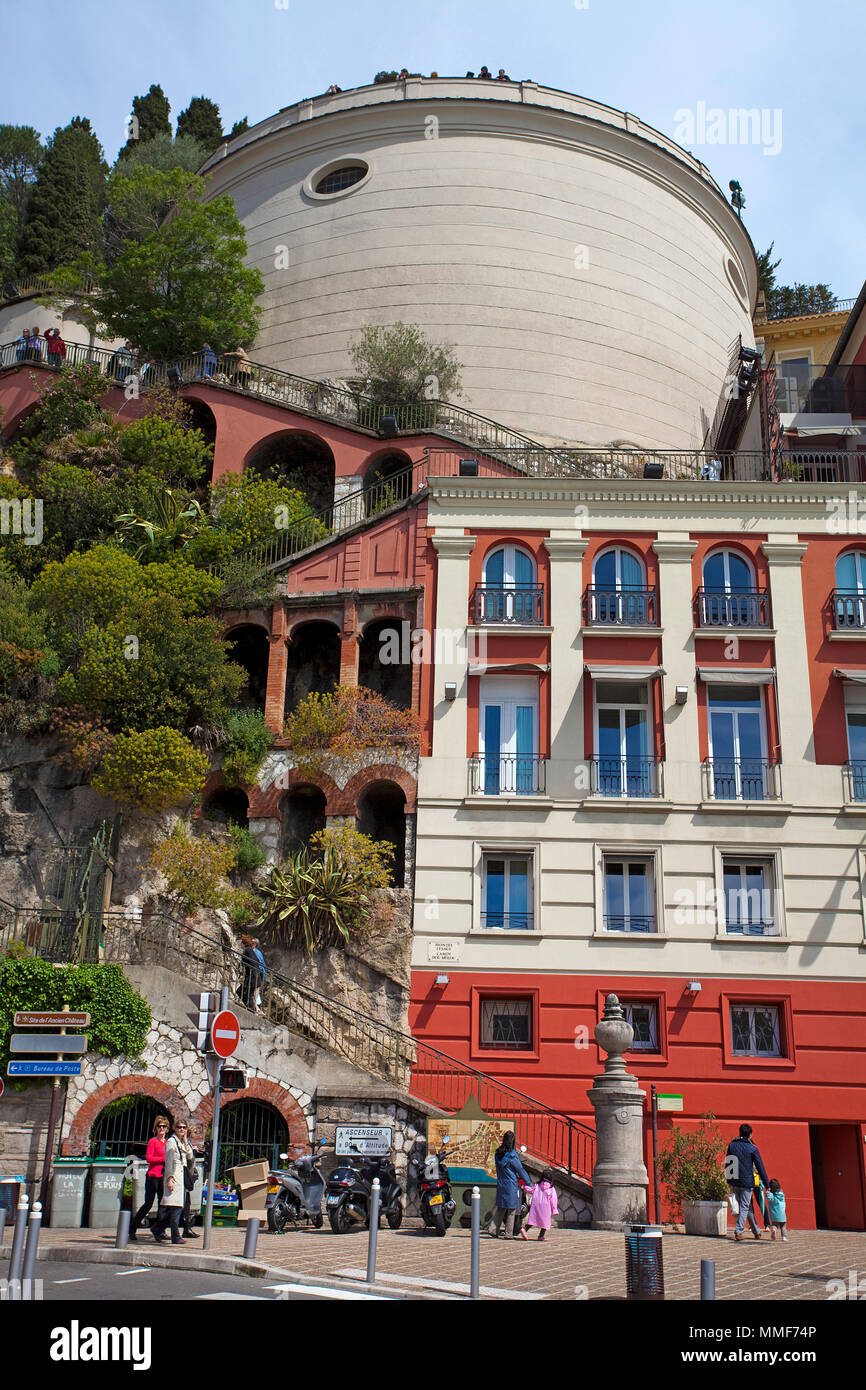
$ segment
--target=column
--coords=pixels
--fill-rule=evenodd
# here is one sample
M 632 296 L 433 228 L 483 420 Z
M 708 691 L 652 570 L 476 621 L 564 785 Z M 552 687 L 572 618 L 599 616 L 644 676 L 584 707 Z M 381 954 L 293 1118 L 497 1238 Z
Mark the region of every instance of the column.
M 287 673 L 287 614 L 284 605 L 275 603 L 273 608 L 269 648 L 265 708 L 265 722 L 269 731 L 276 736 L 281 736 L 285 718 L 285 697 Z
M 646 1193 L 648 1177 L 643 1158 L 643 1113 L 646 1096 L 640 1089 L 636 1078 L 626 1070 L 622 1057 L 633 1041 L 633 1029 L 625 1018 L 617 996 L 610 993 L 606 999 L 603 1017 L 594 1030 L 597 1045 L 607 1053 L 603 1073 L 595 1078 L 592 1089 L 587 1093 L 595 1112 L 597 1140 L 596 1161 L 592 1172 L 593 1229 L 624 1230 L 631 1224 L 646 1222 Z
M 682 538 L 681 534 L 664 536 L 661 532 L 652 547 L 659 560 L 660 623 L 663 630 L 663 664 L 665 671 L 662 702 L 665 738 L 665 788 L 667 798 L 675 802 L 697 803 L 701 798 L 701 777 L 694 638 L 692 558 L 697 547 L 696 542 Z M 684 705 L 675 705 L 675 688 L 684 685 L 689 692 Z
M 359 658 L 358 611 L 356 600 L 351 596 L 346 596 L 344 600 L 343 626 L 340 635 L 340 668 L 339 683 L 343 685 L 358 686 Z
M 468 653 L 466 635 L 469 600 L 469 559 L 476 543 L 476 538 L 459 533 L 447 534 L 437 533 L 430 540 L 437 554 L 436 604 L 435 621 L 431 635 L 435 660 L 433 694 L 433 759 L 425 759 L 428 774 L 432 773 L 438 791 L 445 795 L 464 794 L 467 784 L 467 737 Z M 449 682 L 456 685 L 456 699 L 446 700 L 446 686 Z
M 776 691 L 782 760 L 782 796 L 785 801 L 814 801 L 814 733 L 801 572 L 802 559 L 808 548 L 807 544 L 793 541 L 790 536 L 775 536 L 771 533 L 761 548 L 769 563 L 772 624 L 777 633 L 774 646 L 774 662 L 777 674 Z M 811 794 L 804 785 L 799 796 L 803 762 L 812 765 L 810 776 Z M 836 777 L 834 786 L 840 785 Z
M 589 541 L 573 532 L 565 534 L 553 532 L 543 543 L 550 557 L 549 604 L 550 624 L 553 630 L 551 638 L 550 713 L 551 764 L 548 790 L 555 799 L 574 799 L 578 791 L 577 782 L 578 769 L 586 765 L 584 735 L 583 643 L 581 635 L 584 582 L 582 563 Z

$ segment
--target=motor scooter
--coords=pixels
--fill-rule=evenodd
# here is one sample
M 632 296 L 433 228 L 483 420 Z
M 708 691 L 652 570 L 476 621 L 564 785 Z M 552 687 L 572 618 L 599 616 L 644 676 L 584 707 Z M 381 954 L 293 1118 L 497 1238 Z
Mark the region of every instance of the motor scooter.
M 289 1165 L 287 1154 L 282 1153 L 279 1158 L 289 1166 L 269 1173 L 266 1207 L 268 1228 L 271 1233 L 283 1234 L 289 1225 L 295 1227 L 306 1221 L 317 1229 L 322 1227 L 324 1219 L 321 1209 L 325 1185 L 325 1180 L 318 1166 L 318 1157 L 315 1151 L 309 1155 L 302 1156 Z M 325 1141 L 320 1140 L 316 1148 L 324 1147 Z
M 400 1227 L 403 1217 L 403 1191 L 397 1179 L 394 1163 L 389 1156 L 362 1156 L 357 1146 L 352 1143 L 351 1148 L 358 1157 L 350 1161 L 345 1161 L 334 1170 L 327 1183 L 327 1211 L 332 1230 L 338 1234 L 369 1226 L 372 1181 L 378 1176 L 380 1183 L 380 1218 L 383 1212 L 392 1231 Z
M 452 1198 L 449 1171 L 444 1161 L 447 1155 L 446 1147 L 451 1137 L 446 1135 L 443 1139 L 443 1147 L 438 1153 L 429 1155 L 424 1159 L 418 1180 L 422 1218 L 426 1227 L 434 1229 L 437 1236 L 444 1237 L 454 1215 L 456 1204 Z

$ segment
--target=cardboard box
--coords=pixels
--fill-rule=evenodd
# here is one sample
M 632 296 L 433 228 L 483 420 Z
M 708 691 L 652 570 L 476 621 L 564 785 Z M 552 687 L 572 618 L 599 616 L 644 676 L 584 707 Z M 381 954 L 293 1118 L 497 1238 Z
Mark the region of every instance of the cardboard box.
M 258 1162 L 237 1166 L 230 1170 L 236 1185 L 242 1187 L 249 1184 L 259 1184 L 266 1183 L 269 1170 L 269 1165 L 266 1159 Z

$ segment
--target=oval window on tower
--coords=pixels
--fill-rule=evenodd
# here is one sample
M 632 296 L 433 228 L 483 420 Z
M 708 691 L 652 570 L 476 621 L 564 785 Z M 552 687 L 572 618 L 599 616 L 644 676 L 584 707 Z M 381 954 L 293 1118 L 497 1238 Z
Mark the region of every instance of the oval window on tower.
M 367 181 L 371 173 L 371 168 L 367 161 L 357 156 L 348 156 L 320 167 L 311 173 L 304 185 L 304 192 L 309 196 L 317 199 L 330 198 L 351 192 Z

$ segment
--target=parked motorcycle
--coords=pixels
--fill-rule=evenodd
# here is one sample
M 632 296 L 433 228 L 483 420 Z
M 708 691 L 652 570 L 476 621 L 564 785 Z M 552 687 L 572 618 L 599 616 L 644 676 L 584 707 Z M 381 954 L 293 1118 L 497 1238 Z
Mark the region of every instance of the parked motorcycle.
M 426 1157 L 418 1179 L 422 1218 L 426 1227 L 434 1229 L 437 1236 L 444 1237 L 453 1217 L 456 1205 L 452 1197 L 449 1171 L 444 1161 L 447 1155 L 446 1147 L 450 1140 L 450 1135 L 443 1138 L 443 1146 L 440 1152 Z
M 403 1192 L 396 1175 L 394 1164 L 390 1157 L 362 1156 L 357 1146 L 352 1143 L 351 1148 L 359 1157 L 350 1161 L 344 1161 L 332 1173 L 327 1184 L 327 1209 L 331 1229 L 339 1235 L 354 1229 L 369 1226 L 372 1181 L 378 1176 L 380 1184 L 380 1217 L 383 1212 L 392 1231 L 400 1227 L 403 1217 Z
M 266 1207 L 269 1232 L 282 1235 L 288 1226 L 296 1227 L 303 1222 L 307 1222 L 317 1229 L 322 1227 L 324 1219 L 321 1208 L 325 1185 L 325 1180 L 318 1166 L 318 1157 L 315 1151 L 288 1164 L 288 1154 L 283 1153 L 279 1157 L 289 1166 L 269 1173 Z M 320 1140 L 317 1147 L 322 1147 L 326 1141 Z

